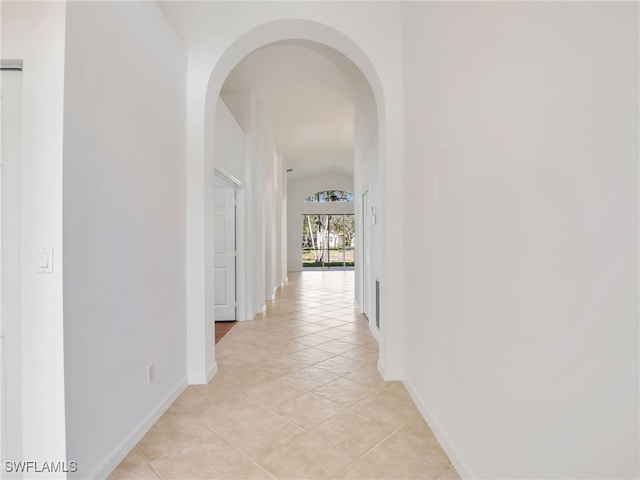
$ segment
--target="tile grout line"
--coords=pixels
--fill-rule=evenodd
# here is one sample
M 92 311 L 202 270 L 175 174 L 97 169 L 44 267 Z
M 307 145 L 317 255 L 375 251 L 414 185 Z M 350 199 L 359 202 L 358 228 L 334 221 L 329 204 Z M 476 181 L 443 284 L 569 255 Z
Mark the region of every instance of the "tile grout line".
M 282 445 L 267 444 L 268 450 L 260 454 L 260 442 L 256 455 L 249 453 L 252 444 L 247 444 L 247 453 L 241 446 L 245 436 L 237 436 L 251 427 L 251 420 L 237 416 L 230 426 L 245 424 L 244 430 L 236 431 L 232 436 L 239 444 L 223 435 L 215 419 L 204 423 L 200 414 L 186 413 L 236 451 L 246 460 L 270 477 L 277 480 L 278 476 L 261 463 L 261 459 L 289 445 L 300 437 L 307 434 L 332 448 L 339 447 L 338 438 L 318 435 L 320 427 L 347 413 L 366 419 L 385 423 L 387 405 L 390 398 L 402 398 L 401 391 L 390 387 L 396 382 L 386 382 L 379 377 L 375 361 L 366 361 L 378 348 L 364 318 L 344 292 L 353 287 L 338 281 L 326 283 L 324 279 L 310 282 L 301 276 L 294 276 L 286 289 L 279 290 L 275 301 L 267 303 L 268 312 L 256 318 L 255 322 L 240 323 L 222 339 L 218 356 L 221 374 L 226 367 L 237 368 L 238 373 L 247 371 L 247 378 L 234 377 L 234 369 L 217 386 L 224 392 L 228 389 L 244 401 L 296 429 L 291 437 L 287 436 Z M 397 427 L 361 454 L 357 450 L 345 454 L 346 465 L 330 476 L 345 474 L 352 466 L 361 461 L 387 475 L 390 465 L 381 466 L 366 458 L 370 453 L 399 432 L 414 419 L 400 415 L 390 422 L 400 421 Z M 333 413 L 330 404 L 318 414 L 323 420 L 309 422 L 298 414 L 299 409 L 284 405 L 310 393 L 339 407 L 339 411 Z M 318 392 L 324 387 L 342 379 L 349 381 L 344 387 L 363 388 L 368 393 L 353 404 L 346 405 Z M 294 387 L 293 396 L 278 400 L 278 386 L 262 391 L 269 394 L 268 406 L 258 403 L 262 397 L 258 389 L 253 395 L 250 390 L 275 381 Z M 296 372 L 312 368 L 319 373 L 310 380 L 311 384 L 297 383 L 293 379 Z M 361 407 L 383 392 L 384 402 L 369 412 Z M 198 444 L 201 440 L 192 438 L 174 451 L 155 460 L 159 460 Z M 268 435 L 279 435 L 264 425 L 259 436 L 250 441 L 265 441 Z M 139 450 L 139 455 L 160 479 L 165 478 Z M 306 345 L 296 340 L 305 338 L 318 340 L 327 339 L 315 345 Z M 278 410 L 311 426 L 306 427 L 276 412 Z M 224 408 L 222 403 L 205 403 L 215 409 Z M 314 352 L 321 357 L 330 356 L 318 361 L 313 360 Z M 273 462 L 277 455 L 270 462 L 282 474 L 281 467 Z M 329 303 L 321 301 L 326 297 L 334 299 Z M 325 374 L 334 378 L 323 382 Z M 376 416 L 379 406 L 384 416 Z M 263 346 L 268 335 L 269 347 Z M 302 361 L 295 357 L 304 358 L 307 351 L 307 360 Z M 303 411 L 306 404 L 299 400 Z M 323 346 L 339 351 L 324 350 Z M 314 462 L 322 461 L 315 455 Z M 418 431 L 406 433 L 413 436 Z M 450 461 L 443 473 L 451 466 Z M 247 354 L 247 349 L 255 349 Z
M 255 465 L 270 476 L 276 480 L 279 480 L 276 476 L 266 469 L 260 464 L 254 458 L 250 456 L 239 447 L 232 442 L 226 438 L 220 433 L 213 428 L 205 424 L 205 426 L 218 436 L 223 441 L 239 452 L 241 455 Z

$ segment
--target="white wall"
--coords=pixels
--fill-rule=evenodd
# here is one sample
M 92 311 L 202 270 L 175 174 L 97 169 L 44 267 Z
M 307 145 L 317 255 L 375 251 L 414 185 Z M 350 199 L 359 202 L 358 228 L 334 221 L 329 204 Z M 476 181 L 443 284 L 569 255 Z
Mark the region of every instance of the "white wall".
M 238 297 L 238 305 L 237 316 L 238 320 L 248 320 L 254 318 L 254 300 L 253 277 L 254 251 L 252 247 L 254 227 L 253 210 L 253 189 L 248 187 L 253 183 L 253 173 L 250 168 L 253 156 L 253 137 L 251 133 L 254 129 L 256 102 L 251 92 L 239 92 L 221 98 L 237 124 L 244 134 L 244 156 L 242 160 L 242 166 L 244 183 L 243 188 L 236 192 L 238 205 L 237 212 L 238 252 L 237 265 L 239 275 L 244 275 L 244 279 L 239 279 L 238 286 L 243 291 Z
M 283 218 L 282 213 L 286 195 L 286 187 L 284 183 L 284 163 L 281 155 L 276 152 L 271 128 L 264 118 L 259 100 L 249 91 L 222 94 L 216 106 L 214 129 L 216 133 L 214 143 L 210 148 L 215 149 L 215 164 L 219 165 L 219 158 L 233 150 L 235 157 L 241 159 L 234 168 L 243 168 L 244 187 L 239 191 L 238 211 L 241 217 L 239 227 L 243 229 L 241 243 L 239 247 L 239 263 L 247 280 L 241 294 L 244 309 L 239 309 L 239 320 L 253 319 L 257 313 L 262 313 L 266 300 L 270 300 L 275 290 L 285 281 L 282 266 L 285 244 L 283 240 Z M 230 131 L 239 129 L 244 133 L 244 145 L 241 149 L 239 135 Z M 238 156 L 242 148 L 244 157 Z M 211 110 L 207 109 L 207 116 L 211 115 Z
M 405 242 L 405 377 L 408 385 L 461 472 L 468 478 L 638 478 L 638 337 L 638 3 L 518 3 L 413 3 L 404 5 L 406 168 L 404 179 L 406 221 Z
M 69 458 L 78 462 L 77 478 L 105 475 L 186 385 L 185 181 L 186 50 L 156 4 L 144 2 L 70 2 L 67 8 L 64 157 L 64 253 L 65 363 L 67 450 Z M 155 380 L 148 385 L 146 368 L 155 365 Z
M 332 189 L 341 190 L 354 193 L 354 180 L 352 175 L 341 173 L 329 173 L 325 174 L 299 178 L 287 182 L 288 197 L 287 202 L 287 263 L 289 271 L 302 271 L 302 215 L 315 213 L 354 214 L 354 204 L 341 202 L 316 204 L 309 202 L 304 202 L 306 198 L 318 192 Z
M 379 119 L 374 97 L 370 87 L 363 79 L 356 91 L 354 158 L 355 168 L 355 192 L 356 196 L 355 209 L 356 224 L 360 234 L 356 236 L 356 276 L 355 281 L 356 301 L 362 311 L 368 315 L 371 330 L 377 338 L 394 342 L 402 338 L 401 324 L 393 326 L 396 335 L 386 331 L 387 324 L 383 319 L 379 328 L 385 333 L 381 337 L 375 326 L 375 279 L 383 281 L 384 253 L 382 246 L 383 233 L 379 222 L 371 224 L 372 212 L 363 213 L 363 193 L 368 192 L 370 205 L 378 214 L 383 204 L 383 198 L 381 190 L 380 173 L 383 167 L 380 163 L 378 123 Z M 365 248 L 369 250 L 370 266 L 369 271 L 363 268 L 365 260 L 363 255 Z M 393 239 L 389 244 L 391 249 L 397 248 L 401 239 Z M 364 231 L 364 221 L 369 222 L 370 233 L 368 238 Z M 379 364 L 384 366 L 385 360 L 381 357 Z M 382 355 L 386 354 L 386 349 L 381 349 Z
M 22 456 L 26 459 L 60 461 L 66 460 L 64 371 L 63 354 L 62 184 L 63 146 L 63 96 L 65 29 L 65 3 L 3 2 L 1 6 L 1 57 L 5 59 L 24 59 L 24 70 L 22 77 L 22 131 L 20 177 L 21 181 L 21 276 L 22 390 Z M 38 250 L 43 247 L 54 247 L 54 272 L 49 274 L 37 274 L 36 262 Z
M 264 174 L 262 178 L 263 186 L 262 209 L 262 217 L 264 232 L 264 300 L 271 300 L 275 294 L 275 290 L 281 285 L 280 274 L 280 250 L 281 220 L 280 216 L 282 199 L 280 195 L 280 186 L 282 182 L 282 160 L 276 151 L 270 126 L 264 121 L 262 130 L 263 134 L 262 152 L 258 161 L 262 162 Z
M 272 241 L 271 250 L 271 254 L 266 258 L 270 265 L 271 273 L 270 277 L 271 284 L 267 286 L 267 293 L 272 291 L 272 299 L 277 288 L 281 288 L 285 282 L 286 276 L 283 276 L 282 266 L 283 262 L 283 257 L 286 256 L 286 236 L 283 236 L 285 222 L 287 221 L 283 215 L 286 190 L 286 173 L 284 167 L 283 155 L 274 149 L 271 161 L 272 166 L 270 191 L 271 201 L 271 220 L 268 224 L 271 230 L 271 237 Z
M 266 299 L 271 299 L 275 289 L 285 281 L 282 268 L 284 243 L 282 238 L 283 226 L 282 212 L 286 194 L 282 156 L 275 152 L 271 129 L 260 114 L 259 102 L 251 92 L 238 92 L 225 95 L 216 103 L 213 126 L 215 133 L 212 148 L 215 152 L 215 164 L 224 168 L 243 182 L 243 187 L 238 190 L 238 273 L 244 280 L 238 282 L 239 299 L 238 320 L 253 319 L 257 313 L 261 313 Z M 232 111 L 226 106 L 227 101 L 231 106 Z M 212 115 L 208 109 L 207 115 Z
M 216 105 L 215 112 L 215 165 L 222 168 L 242 182 L 245 183 L 245 133 L 227 107 L 222 99 L 219 99 Z
M 0 102 L 1 192 L 1 257 L 0 261 L 2 293 L 0 303 L 0 459 L 22 459 L 22 385 L 21 356 L 22 344 L 20 314 L 20 194 L 20 167 L 22 91 L 22 71 L 0 71 Z
M 251 293 L 247 288 L 247 284 L 251 282 L 251 272 L 247 270 L 247 238 L 246 234 L 247 208 L 246 196 L 247 192 L 245 165 L 247 153 L 248 137 L 223 100 L 219 97 L 215 110 L 215 159 L 216 173 L 217 177 L 214 183 L 214 191 L 220 187 L 234 186 L 235 190 L 235 242 L 236 258 L 235 269 L 236 299 L 235 320 L 245 320 L 252 309 L 252 300 Z M 220 177 L 219 168 L 232 175 L 241 182 L 240 186 Z M 216 289 L 219 285 L 214 285 L 214 294 Z

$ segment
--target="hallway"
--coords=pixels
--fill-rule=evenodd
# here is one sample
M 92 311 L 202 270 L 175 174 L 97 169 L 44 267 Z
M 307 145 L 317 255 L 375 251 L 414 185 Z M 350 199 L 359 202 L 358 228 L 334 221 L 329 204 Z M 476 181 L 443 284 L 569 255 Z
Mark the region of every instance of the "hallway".
M 353 304 L 354 272 L 289 272 L 289 282 L 269 305 L 267 313 L 253 321 L 238 323 L 216 346 L 219 372 L 207 386 L 189 386 L 185 391 L 109 477 L 113 480 L 126 478 L 281 479 L 459 479 L 456 472 L 400 382 L 383 382 L 377 370 L 378 345 L 369 331 L 366 319 L 355 310 Z

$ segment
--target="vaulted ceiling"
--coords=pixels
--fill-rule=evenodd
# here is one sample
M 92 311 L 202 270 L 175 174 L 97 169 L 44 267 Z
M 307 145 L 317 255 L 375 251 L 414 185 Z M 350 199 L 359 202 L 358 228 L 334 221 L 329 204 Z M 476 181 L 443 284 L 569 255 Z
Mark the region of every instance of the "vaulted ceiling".
M 277 150 L 282 152 L 288 168 L 293 168 L 290 179 L 322 172 L 341 172 L 353 175 L 354 115 L 354 91 L 362 73 L 345 57 L 331 48 L 312 42 L 295 40 L 275 43 L 256 50 L 243 59 L 230 74 L 222 88 L 222 97 L 229 92 L 251 90 L 261 102 L 265 116 L 271 125 Z
M 270 44 L 251 53 L 238 64 L 228 77 L 221 93 L 222 98 L 226 93 L 252 90 L 262 105 L 265 119 L 270 123 L 274 136 L 276 147 L 282 153 L 288 168 L 293 168 L 290 179 L 326 172 L 353 174 L 354 122 L 354 89 L 362 80 L 362 74 L 352 62 L 335 50 L 317 43 L 299 40 L 291 40 Z M 209 2 L 160 2 L 163 11 L 190 49 L 199 53 L 216 52 L 218 47 L 210 28 L 212 15 L 219 15 L 224 4 L 213 5 Z

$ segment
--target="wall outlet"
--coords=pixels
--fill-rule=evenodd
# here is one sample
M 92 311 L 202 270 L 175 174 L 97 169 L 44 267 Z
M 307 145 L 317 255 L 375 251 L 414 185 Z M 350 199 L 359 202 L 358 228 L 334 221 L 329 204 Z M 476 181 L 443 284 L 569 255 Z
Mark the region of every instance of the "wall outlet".
M 151 365 L 147 367 L 147 380 L 148 384 L 150 384 L 154 381 L 155 377 L 154 365 Z

